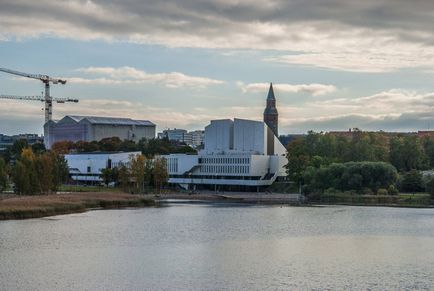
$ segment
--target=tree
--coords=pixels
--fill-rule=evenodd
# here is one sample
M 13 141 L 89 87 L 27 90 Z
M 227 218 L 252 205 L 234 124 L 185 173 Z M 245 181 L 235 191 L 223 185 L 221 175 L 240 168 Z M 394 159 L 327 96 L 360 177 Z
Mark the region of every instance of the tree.
M 59 155 L 54 152 L 50 152 L 49 154 L 53 162 L 53 169 L 51 174 L 53 179 L 52 190 L 54 192 L 58 191 L 61 185 L 65 183 L 68 180 L 69 176 L 69 168 L 66 160 L 63 155 Z
M 31 194 L 31 189 L 30 182 L 28 179 L 28 170 L 26 166 L 22 161 L 18 160 L 16 162 L 12 171 L 12 180 L 15 186 L 15 192 L 22 195 L 25 194 Z
M 154 161 L 153 170 L 152 172 L 154 180 L 155 187 L 159 190 L 159 193 L 161 193 L 161 189 L 163 185 L 167 182 L 168 178 L 167 164 L 165 159 L 160 157 L 156 157 Z
M 420 141 L 417 136 L 405 136 L 403 137 L 395 137 L 390 140 L 390 161 L 395 167 L 401 171 L 409 171 L 415 169 L 422 169 L 427 168 L 429 164 L 429 160 L 425 153 Z
M 432 168 L 434 168 L 434 139 L 430 137 L 426 137 L 422 139 L 422 142 L 425 154 L 427 157 L 429 165 Z
M 127 166 L 123 165 L 121 165 L 118 169 L 118 180 L 121 187 L 124 191 L 126 191 L 129 185 L 131 176 L 130 171 L 130 170 Z
M 146 159 L 144 155 L 131 155 L 130 158 L 130 163 L 131 175 L 134 180 L 135 184 L 135 188 L 137 193 L 142 193 L 144 190 L 145 169 L 146 165 Z
M 119 151 L 122 142 L 119 137 L 112 137 L 110 138 L 105 138 L 99 141 L 100 149 L 101 151 L 114 152 Z
M 286 169 L 289 179 L 298 184 L 302 182 L 303 173 L 309 165 L 310 161 L 310 158 L 307 147 L 305 143 L 304 139 L 300 138 L 292 141 L 288 144 L 287 153 L 288 164 L 286 165 Z
M 425 188 L 423 184 L 422 174 L 419 171 L 415 170 L 411 170 L 403 175 L 400 185 L 401 191 L 406 192 L 422 192 Z
M 342 191 L 352 190 L 361 191 L 365 188 L 369 189 L 375 193 L 379 188 L 387 189 L 390 185 L 394 185 L 396 183 L 398 174 L 395 168 L 390 164 L 382 162 L 350 162 L 346 163 L 334 163 L 330 165 L 319 168 L 309 167 L 303 174 L 304 181 L 307 185 L 310 192 L 317 192 L 321 193 L 326 189 L 332 188 Z
M 8 180 L 7 166 L 3 158 L 0 157 L 0 193 L 4 191 L 7 188 Z
M 104 184 L 108 187 L 110 183 L 117 183 L 119 178 L 119 172 L 118 168 L 114 167 L 116 168 L 106 168 L 101 170 L 101 175 L 100 175 L 103 180 Z
M 426 184 L 425 190 L 430 194 L 432 199 L 434 199 L 434 176 L 430 177 L 430 178 Z
M 35 160 L 35 168 L 37 175 L 37 176 L 39 183 L 39 188 L 42 194 L 43 193 L 49 193 L 53 188 L 53 179 L 54 161 L 49 153 L 44 154 L 36 157 Z
M 105 168 L 101 170 L 101 172 L 100 176 L 103 181 L 104 184 L 108 187 L 108 186 L 112 180 L 113 175 L 112 174 L 112 169 L 110 168 Z
M 60 155 L 68 154 L 74 147 L 74 143 L 70 141 L 61 141 L 54 143 L 51 148 L 51 151 L 55 152 L 57 154 L 62 154 Z
M 37 142 L 31 145 L 31 146 L 33 153 L 37 154 L 39 154 L 37 155 L 42 154 L 46 152 L 46 149 L 44 144 L 40 142 Z

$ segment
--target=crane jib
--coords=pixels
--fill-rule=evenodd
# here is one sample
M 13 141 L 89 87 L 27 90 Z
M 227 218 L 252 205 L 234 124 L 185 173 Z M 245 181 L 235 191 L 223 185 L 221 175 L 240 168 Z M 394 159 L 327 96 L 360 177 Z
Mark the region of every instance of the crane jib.
M 37 74 L 33 74 L 25 73 L 5 68 L 0 68 L 0 72 L 3 72 L 24 77 L 30 78 L 37 79 L 41 81 L 45 84 L 45 92 L 44 96 L 22 96 L 4 95 L 0 95 L 0 99 L 30 100 L 35 100 L 45 102 L 45 122 L 51 121 L 52 117 L 52 102 L 62 103 L 71 102 L 77 103 L 78 101 L 77 99 L 65 98 L 55 98 L 51 97 L 50 92 L 50 82 L 54 84 L 60 84 L 64 85 L 67 81 L 63 79 L 56 78 L 52 78 L 47 75 Z

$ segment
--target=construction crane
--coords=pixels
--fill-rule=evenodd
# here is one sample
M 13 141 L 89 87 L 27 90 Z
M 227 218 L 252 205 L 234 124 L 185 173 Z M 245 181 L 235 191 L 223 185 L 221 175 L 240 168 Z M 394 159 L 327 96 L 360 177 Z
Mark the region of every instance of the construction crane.
M 45 106 L 44 110 L 45 116 L 45 122 L 52 120 L 52 105 L 53 101 L 60 103 L 72 102 L 77 103 L 78 101 L 77 99 L 65 98 L 53 98 L 50 94 L 50 83 L 56 84 L 60 84 L 64 85 L 67 81 L 62 79 L 52 78 L 47 75 L 35 74 L 30 74 L 8 69 L 4 68 L 0 68 L 0 71 L 11 74 L 20 76 L 39 80 L 43 82 L 45 86 L 45 91 L 44 96 L 24 96 L 4 95 L 0 95 L 0 99 L 28 100 L 45 102 Z

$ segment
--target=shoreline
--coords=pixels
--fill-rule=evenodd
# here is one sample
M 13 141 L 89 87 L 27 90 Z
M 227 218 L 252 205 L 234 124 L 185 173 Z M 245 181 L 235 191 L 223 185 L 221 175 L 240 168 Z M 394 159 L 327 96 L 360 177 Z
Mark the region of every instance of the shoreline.
M 163 206 L 166 204 L 178 204 L 193 203 L 202 204 L 217 203 L 235 205 L 280 205 L 313 207 L 330 206 L 383 207 L 406 208 L 425 208 L 429 209 L 434 208 L 434 205 L 430 205 L 383 203 L 354 203 L 336 202 L 332 203 L 311 201 L 312 202 L 302 202 L 301 197 L 297 194 L 257 193 L 236 192 L 216 193 L 176 193 L 154 194 L 133 194 L 110 192 L 73 192 L 69 193 L 31 196 L 0 195 L 0 220 L 16 220 L 47 217 L 51 216 L 86 212 L 86 211 L 106 209 L 117 209 L 133 207 L 144 207 Z

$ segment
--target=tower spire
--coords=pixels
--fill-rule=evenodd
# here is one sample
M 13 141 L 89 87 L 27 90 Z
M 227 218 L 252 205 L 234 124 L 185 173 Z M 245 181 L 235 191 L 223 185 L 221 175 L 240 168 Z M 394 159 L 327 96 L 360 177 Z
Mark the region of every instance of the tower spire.
M 276 106 L 276 100 L 274 92 L 272 83 L 270 83 L 270 85 L 267 97 L 266 103 L 266 107 L 264 111 L 264 121 L 277 137 L 278 135 L 278 114 Z
M 273 85 L 271 81 L 268 94 L 267 99 L 268 100 L 275 100 L 274 90 L 273 89 Z

